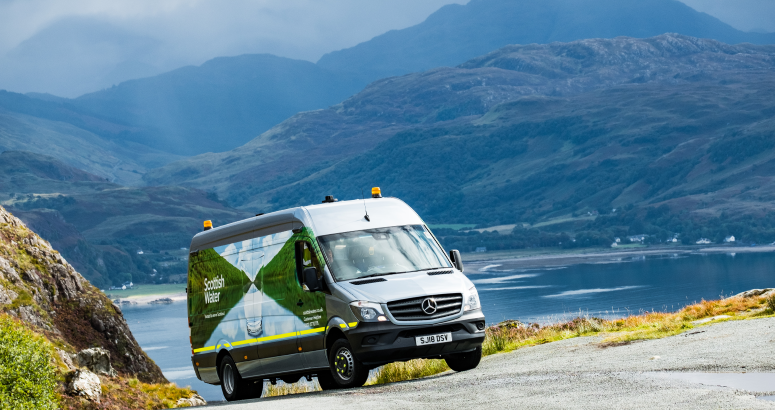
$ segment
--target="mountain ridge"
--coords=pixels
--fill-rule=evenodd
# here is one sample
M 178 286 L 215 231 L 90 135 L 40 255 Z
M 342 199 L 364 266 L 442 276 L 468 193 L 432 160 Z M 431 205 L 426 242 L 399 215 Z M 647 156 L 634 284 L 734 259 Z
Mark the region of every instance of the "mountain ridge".
M 453 68 L 442 68 L 377 81 L 355 96 L 330 109 L 295 116 L 240 148 L 225 153 L 201 155 L 157 169 L 145 175 L 146 182 L 209 186 L 232 203 L 244 209 L 267 210 L 315 202 L 327 194 L 356 198 L 364 186 L 381 185 L 387 194 L 403 197 L 431 222 L 486 223 L 498 224 L 540 220 L 561 214 L 633 204 L 645 208 L 667 202 L 692 212 L 693 217 L 718 214 L 737 207 L 751 213 L 758 202 L 729 200 L 729 190 L 739 185 L 730 174 L 725 182 L 709 182 L 717 176 L 744 170 L 753 154 L 736 152 L 749 139 L 770 156 L 771 147 L 757 135 L 768 135 L 773 125 L 768 116 L 775 108 L 765 99 L 775 77 L 775 46 L 733 45 L 672 34 L 646 39 L 621 38 L 506 47 Z M 641 157 L 654 161 L 673 151 L 674 158 L 691 158 L 690 162 L 665 162 L 667 171 L 654 168 Z M 695 190 L 718 192 L 718 206 L 704 207 Z M 705 175 L 700 170 L 717 170 L 699 184 L 681 179 Z M 270 169 L 285 169 L 285 178 L 275 179 Z M 644 173 L 644 178 L 626 168 L 628 161 Z M 690 146 L 700 150 L 696 155 L 683 150 Z M 278 153 L 273 160 L 265 159 L 269 151 Z M 293 156 L 306 158 L 304 162 L 290 162 Z M 769 185 L 761 190 L 769 198 Z M 725 153 L 741 159 L 726 159 Z M 436 165 L 429 172 L 426 163 Z M 460 158 L 452 163 L 444 158 Z

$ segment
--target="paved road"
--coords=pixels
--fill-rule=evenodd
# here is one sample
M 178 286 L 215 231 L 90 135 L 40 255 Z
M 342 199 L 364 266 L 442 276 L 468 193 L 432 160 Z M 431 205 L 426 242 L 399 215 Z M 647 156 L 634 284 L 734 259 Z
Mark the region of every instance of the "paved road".
M 775 318 L 720 323 L 700 328 L 678 336 L 601 349 L 597 344 L 601 339 L 597 337 L 576 338 L 486 357 L 477 369 L 461 373 L 450 372 L 419 380 L 333 392 L 321 392 L 224 404 L 213 404 L 212 408 L 235 410 L 250 409 L 391 409 L 466 409 L 475 408 L 600 409 L 623 408 L 647 409 L 662 408 L 701 409 L 775 409 L 775 402 L 755 397 L 775 394 L 775 359 Z M 718 376 L 741 379 L 745 387 L 752 378 L 757 378 L 758 392 L 708 385 L 684 380 L 696 372 L 737 373 Z

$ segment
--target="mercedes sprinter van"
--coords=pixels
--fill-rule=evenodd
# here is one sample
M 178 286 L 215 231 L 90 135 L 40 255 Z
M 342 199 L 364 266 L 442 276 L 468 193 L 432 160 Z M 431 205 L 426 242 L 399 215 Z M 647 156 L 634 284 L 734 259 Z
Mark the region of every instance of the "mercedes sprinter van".
M 292 383 L 316 376 L 322 389 L 350 388 L 364 385 L 371 369 L 391 362 L 422 358 L 444 358 L 451 369 L 462 372 L 476 367 L 480 361 L 485 333 L 485 320 L 475 286 L 464 274 L 459 252 L 454 250 L 447 255 L 426 224 L 408 205 L 396 198 L 383 198 L 376 187 L 370 199 L 339 202 L 329 196 L 322 204 L 292 208 L 213 228 L 211 223 L 191 241 L 188 270 L 187 304 L 193 367 L 199 380 L 220 386 L 227 401 L 260 397 L 264 380 Z

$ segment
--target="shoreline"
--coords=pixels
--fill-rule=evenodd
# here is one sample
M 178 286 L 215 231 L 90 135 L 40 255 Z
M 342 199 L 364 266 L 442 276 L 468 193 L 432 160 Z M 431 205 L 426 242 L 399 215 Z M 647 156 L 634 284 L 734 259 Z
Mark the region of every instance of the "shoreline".
M 162 299 L 168 299 L 172 302 L 162 302 L 158 304 L 172 303 L 186 300 L 187 296 L 185 292 L 168 292 L 166 293 L 162 293 L 150 295 L 143 295 L 131 296 L 120 298 L 112 298 L 113 302 L 119 304 L 120 306 L 127 305 L 135 305 L 156 304 L 152 302 Z
M 476 266 L 494 264 L 508 264 L 509 268 L 535 268 L 564 266 L 608 260 L 616 261 L 626 258 L 653 255 L 684 255 L 713 253 L 714 254 L 726 253 L 730 254 L 745 253 L 760 253 L 775 252 L 775 246 L 768 245 L 753 247 L 710 247 L 706 248 L 696 247 L 654 248 L 633 248 L 616 251 L 601 248 L 599 251 L 589 250 L 578 252 L 536 254 L 522 256 L 505 254 L 499 255 L 495 253 L 492 258 L 475 259 L 466 261 L 466 257 L 473 254 L 467 254 L 463 256 L 464 263 Z M 486 272 L 480 268 L 473 272 L 467 272 L 476 274 Z

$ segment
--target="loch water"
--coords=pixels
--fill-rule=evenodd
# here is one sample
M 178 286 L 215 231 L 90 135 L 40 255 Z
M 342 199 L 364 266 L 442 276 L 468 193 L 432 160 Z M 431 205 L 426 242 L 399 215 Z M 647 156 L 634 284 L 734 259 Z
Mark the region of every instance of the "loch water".
M 698 253 L 601 258 L 595 262 L 547 268 L 509 268 L 509 261 L 480 262 L 466 264 L 466 274 L 476 284 L 488 323 L 495 323 L 507 319 L 544 323 L 568 319 L 582 315 L 601 317 L 618 317 L 648 311 L 673 311 L 696 301 L 716 299 L 751 289 L 775 286 L 775 253 L 702 254 Z M 189 385 L 209 401 L 222 400 L 220 387 L 205 384 L 197 379 L 191 364 L 185 301 L 166 305 L 136 305 L 123 307 L 124 315 L 137 341 L 146 352 L 161 368 L 167 378 L 181 386 Z

